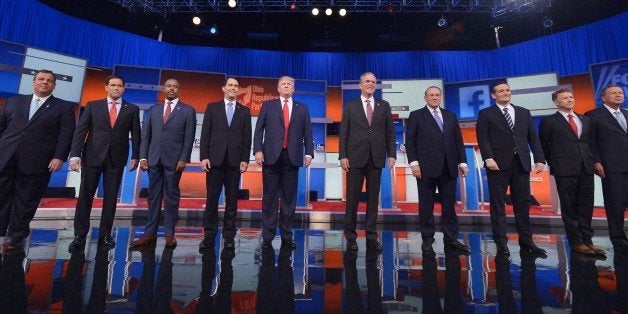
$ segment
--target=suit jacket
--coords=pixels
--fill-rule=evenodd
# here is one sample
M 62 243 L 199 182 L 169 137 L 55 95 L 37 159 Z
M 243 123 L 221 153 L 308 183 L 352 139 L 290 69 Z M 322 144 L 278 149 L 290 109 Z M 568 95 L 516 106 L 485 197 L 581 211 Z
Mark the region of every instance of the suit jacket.
M 206 109 L 203 121 L 200 143 L 200 160 L 209 159 L 212 166 L 220 166 L 224 162 L 233 167 L 239 166 L 240 162 L 246 162 L 250 161 L 251 139 L 252 138 L 250 109 L 239 103 L 235 103 L 234 111 L 231 125 L 229 126 L 227 119 L 224 101 L 221 101 L 209 104 Z
M 257 120 L 254 135 L 254 152 L 262 151 L 264 155 L 264 163 L 268 165 L 272 165 L 276 163 L 281 153 L 284 136 L 284 122 L 282 109 L 282 105 L 279 98 L 263 102 L 261 110 Z M 296 166 L 303 166 L 304 155 L 309 155 L 314 157 L 313 150 L 313 143 L 310 114 L 306 105 L 293 99 L 293 103 L 288 134 L 288 146 L 287 148 L 291 163 Z
M 164 123 L 163 119 L 164 105 L 163 103 L 150 107 L 147 119 L 142 131 L 142 139 L 140 149 L 140 159 L 147 159 L 149 166 L 156 166 L 160 160 L 163 166 L 175 168 L 178 161 L 190 162 L 191 153 L 194 143 L 194 139 L 196 131 L 196 113 L 193 107 L 179 101 L 173 110 L 168 120 Z
M 418 161 L 422 171 L 422 175 L 429 177 L 438 177 L 442 175 L 445 159 L 447 162 L 447 166 L 450 175 L 454 178 L 458 176 L 458 164 L 462 163 L 466 163 L 466 157 L 460 129 L 456 115 L 452 112 L 441 108 L 441 112 L 443 121 L 443 131 L 441 131 L 429 107 L 425 106 L 424 108 L 413 111 L 410 115 L 407 121 L 406 150 L 409 162 Z
M 539 135 L 544 154 L 550 168 L 550 174 L 557 176 L 578 176 L 584 168 L 585 173 L 593 175 L 593 155 L 589 147 L 589 142 L 591 134 L 591 121 L 589 117 L 576 114 L 582 123 L 581 137 L 579 137 L 574 132 L 568 122 L 561 113 L 557 112 L 555 114 L 548 116 L 542 118 L 541 122 Z
M 2 170 L 16 151 L 19 155 L 19 161 L 18 166 L 21 172 L 29 174 L 49 173 L 48 166 L 52 159 L 67 160 L 73 133 L 75 128 L 75 117 L 73 104 L 51 95 L 41 106 L 29 122 L 29 114 L 32 95 L 9 97 L 4 106 L 0 107 L 0 170 Z
M 587 112 L 586 116 L 590 117 L 592 122 L 592 138 L 590 146 L 594 157 L 594 162 L 602 164 L 606 173 L 624 172 L 628 172 L 628 164 L 624 159 L 628 154 L 628 133 L 623 130 L 613 115 L 604 107 L 600 107 Z M 628 112 L 625 108 L 620 110 L 628 122 Z
M 109 105 L 105 99 L 89 102 L 86 106 L 83 112 L 80 116 L 73 138 L 70 153 L 70 157 L 81 157 L 83 165 L 95 167 L 101 166 L 108 153 L 111 159 L 111 162 L 114 167 L 123 167 L 127 161 L 129 150 L 129 133 L 131 134 L 132 144 L 132 159 L 139 159 L 139 151 L 141 135 L 141 130 L 139 118 L 139 108 L 135 105 L 123 100 L 114 126 L 112 129 L 109 118 Z
M 506 170 L 511 164 L 514 157 L 514 150 L 516 146 L 517 155 L 525 171 L 531 171 L 531 160 L 529 154 L 531 149 L 535 163 L 544 163 L 545 159 L 536 130 L 536 128 L 532 120 L 529 110 L 513 105 L 515 112 L 514 130 L 511 130 L 503 114 L 498 105 L 494 105 L 480 110 L 476 127 L 479 146 L 483 160 L 491 158 L 495 160 L 501 170 Z
M 361 97 L 347 103 L 343 110 L 339 140 L 339 159 L 348 158 L 351 166 L 360 168 L 365 166 L 371 154 L 376 167 L 385 167 L 386 157 L 396 158 L 396 147 L 391 110 L 389 103 L 380 99 L 375 99 L 371 125 L 369 126 L 367 118 L 362 106 Z

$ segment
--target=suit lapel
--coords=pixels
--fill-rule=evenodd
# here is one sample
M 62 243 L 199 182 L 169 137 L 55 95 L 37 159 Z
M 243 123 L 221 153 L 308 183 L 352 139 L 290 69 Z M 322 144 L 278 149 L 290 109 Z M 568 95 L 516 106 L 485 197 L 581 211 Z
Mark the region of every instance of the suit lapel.
M 557 121 L 562 127 L 567 129 L 570 134 L 577 138 L 578 138 L 577 134 L 574 132 L 569 123 L 560 112 L 556 112 L 554 115 L 554 117 Z
M 223 101 L 218 104 L 218 115 L 224 118 L 222 120 L 225 126 L 225 127 L 229 128 L 230 127 L 228 121 L 226 113 L 224 101 Z M 232 123 L 235 118 L 236 114 L 236 110 L 237 104 L 234 104 L 234 114 L 232 119 Z
M 48 99 L 41 104 L 38 109 L 34 114 L 32 118 L 29 120 L 28 124 L 37 119 L 42 114 L 50 109 L 50 106 L 54 99 L 54 96 L 51 95 Z M 26 107 L 27 107 L 27 112 L 26 117 L 28 120 L 28 115 L 30 111 L 30 101 L 29 101 Z
M 171 121 L 172 121 L 175 116 L 181 109 L 181 107 L 182 103 L 179 101 L 172 110 L 172 111 L 168 119 L 168 121 L 164 121 L 164 124 L 166 124 Z M 165 102 L 162 106 L 162 111 L 161 109 L 162 117 L 162 121 L 163 119 L 163 115 L 165 104 Z M 223 110 L 224 112 L 224 107 Z
M 509 126 L 507 121 L 501 108 L 499 105 L 495 104 L 494 106 L 493 104 L 494 112 L 494 113 L 499 121 L 502 121 L 502 124 L 505 129 L 510 130 L 510 126 Z M 515 121 L 515 127 L 516 129 L 517 124 Z M 516 117 L 520 115 L 515 114 Z
M 24 97 L 21 106 L 22 106 L 21 110 L 24 117 L 27 122 L 29 119 L 30 103 L 32 100 L 33 95 L 30 95 L 30 98 Z
M 444 127 L 445 123 L 443 119 L 443 130 L 442 132 L 436 121 L 434 117 L 432 112 L 433 112 L 430 107 L 426 105 L 423 109 L 423 113 L 424 117 L 425 120 L 430 121 L 429 124 L 437 131 L 443 133 L 444 131 Z
M 625 133 L 625 132 L 619 123 L 619 122 L 611 112 L 605 107 L 601 107 L 600 109 L 602 109 L 604 113 L 603 114 L 607 119 L 611 123 L 617 127 L 620 131 Z M 623 110 L 621 110 L 621 111 L 626 119 L 627 123 L 628 122 L 628 118 L 626 112 Z
M 356 107 L 359 113 L 360 113 L 359 116 L 361 117 L 361 121 L 368 127 L 369 127 L 369 125 L 365 110 L 364 109 L 363 104 L 361 98 L 356 102 Z M 373 110 L 373 120 L 375 115 L 375 110 Z
M 120 107 L 116 120 L 112 129 L 114 129 L 119 125 L 120 121 L 128 112 L 128 103 L 125 101 L 123 101 Z M 108 103 L 107 105 L 105 101 L 105 106 L 108 110 Z

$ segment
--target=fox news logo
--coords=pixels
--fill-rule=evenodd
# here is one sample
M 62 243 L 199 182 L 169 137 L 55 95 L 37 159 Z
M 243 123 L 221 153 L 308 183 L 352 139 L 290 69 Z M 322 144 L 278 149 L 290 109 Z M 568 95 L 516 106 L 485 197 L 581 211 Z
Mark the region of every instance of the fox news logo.
M 489 85 L 478 85 L 474 86 L 463 87 L 459 88 L 460 112 L 460 117 L 476 117 L 481 109 L 485 108 L 490 106 L 490 100 Z
M 616 84 L 622 87 L 625 95 L 628 90 L 628 62 L 621 64 L 617 64 L 610 66 L 606 66 L 599 68 L 598 72 L 598 76 L 597 83 L 595 87 L 596 93 L 596 99 L 600 99 L 601 94 L 601 90 L 606 86 L 610 84 Z

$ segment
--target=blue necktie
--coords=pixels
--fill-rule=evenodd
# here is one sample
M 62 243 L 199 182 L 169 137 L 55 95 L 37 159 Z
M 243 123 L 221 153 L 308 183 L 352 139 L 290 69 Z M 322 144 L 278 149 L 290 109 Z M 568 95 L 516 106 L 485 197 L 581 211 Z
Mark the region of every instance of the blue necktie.
M 433 112 L 434 113 L 434 117 L 441 131 L 443 131 L 443 122 L 438 113 L 438 110 L 435 109 Z
M 29 120 L 32 118 L 35 113 L 39 108 L 41 99 L 39 98 L 33 98 L 33 100 L 31 101 L 29 113 Z
M 229 102 L 227 108 L 227 113 L 226 111 L 228 123 L 229 127 L 231 124 L 234 112 L 234 107 L 232 102 Z
M 628 132 L 628 128 L 624 117 L 622 113 L 618 110 L 614 112 L 614 115 L 619 124 L 625 132 Z

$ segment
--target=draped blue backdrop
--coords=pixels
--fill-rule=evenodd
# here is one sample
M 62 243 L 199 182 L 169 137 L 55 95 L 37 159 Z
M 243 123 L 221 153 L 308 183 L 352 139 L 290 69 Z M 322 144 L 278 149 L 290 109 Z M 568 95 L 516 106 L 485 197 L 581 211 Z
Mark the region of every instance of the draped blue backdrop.
M 34 0 L 1 0 L 0 5 L 0 39 L 85 58 L 93 66 L 111 68 L 117 64 L 123 64 L 162 68 L 218 72 L 244 76 L 276 77 L 287 75 L 302 79 L 325 80 L 330 85 L 339 85 L 342 80 L 356 79 L 364 71 L 374 72 L 379 77 L 389 79 L 420 78 L 444 78 L 445 82 L 452 82 L 546 72 L 556 72 L 561 76 L 584 73 L 589 71 L 589 64 L 628 57 L 628 41 L 625 32 L 628 27 L 628 12 L 585 26 L 499 49 L 488 51 L 426 51 L 350 53 L 318 52 L 282 52 L 245 49 L 181 46 L 173 45 L 119 31 L 81 20 L 56 11 Z

